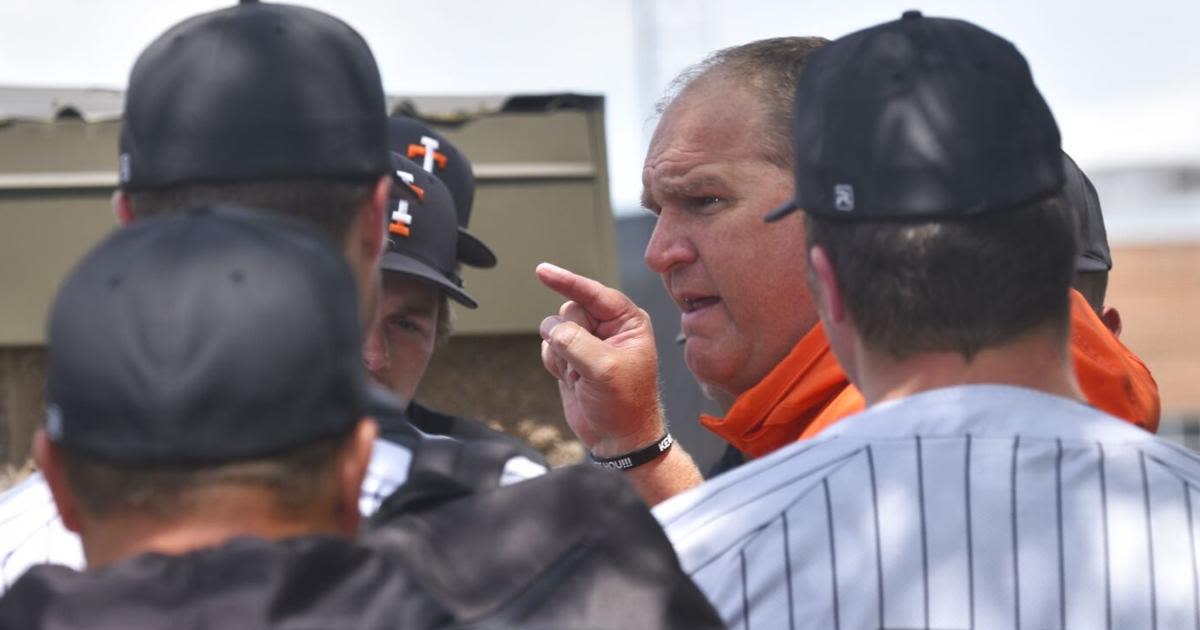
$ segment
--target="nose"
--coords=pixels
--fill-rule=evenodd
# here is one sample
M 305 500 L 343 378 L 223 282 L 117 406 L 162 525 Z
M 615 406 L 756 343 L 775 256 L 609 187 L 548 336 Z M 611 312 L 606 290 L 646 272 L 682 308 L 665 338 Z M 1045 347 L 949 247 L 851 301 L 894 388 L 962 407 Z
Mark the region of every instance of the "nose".
M 367 370 L 374 380 L 382 384 L 386 384 L 385 376 L 390 366 L 390 357 L 383 328 L 378 318 L 374 318 L 365 338 L 362 351 L 363 360 Z
M 697 254 L 692 241 L 671 210 L 664 208 L 661 212 L 646 248 L 644 255 L 645 264 L 656 273 L 665 274 L 680 265 L 690 264 L 696 260 Z

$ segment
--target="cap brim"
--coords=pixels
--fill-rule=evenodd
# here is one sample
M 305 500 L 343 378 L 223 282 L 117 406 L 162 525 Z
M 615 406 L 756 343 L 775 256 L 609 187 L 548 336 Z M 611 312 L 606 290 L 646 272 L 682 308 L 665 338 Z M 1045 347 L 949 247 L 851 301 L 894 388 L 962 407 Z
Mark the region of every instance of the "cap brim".
M 447 293 L 449 297 L 462 305 L 472 309 L 477 308 L 478 304 L 475 299 L 448 279 L 441 272 L 422 262 L 398 252 L 386 252 L 382 259 L 380 267 L 384 270 L 408 274 L 429 281 Z
M 1089 254 L 1082 254 L 1077 256 L 1075 267 L 1076 272 L 1106 272 L 1111 270 L 1111 263 Z
M 775 222 L 792 213 L 800 209 L 799 207 L 794 199 L 787 202 L 783 205 L 773 210 L 764 217 L 764 221 L 768 223 Z
M 481 240 L 464 228 L 458 227 L 457 258 L 460 263 L 477 268 L 492 268 L 496 266 L 498 261 L 492 250 Z

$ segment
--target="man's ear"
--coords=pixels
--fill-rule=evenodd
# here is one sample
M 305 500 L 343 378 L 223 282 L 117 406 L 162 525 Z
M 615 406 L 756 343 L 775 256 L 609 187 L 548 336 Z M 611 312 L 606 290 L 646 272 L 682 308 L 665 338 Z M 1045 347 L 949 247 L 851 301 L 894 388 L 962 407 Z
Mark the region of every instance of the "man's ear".
M 861 375 L 858 370 L 860 361 L 859 356 L 862 352 L 862 345 L 840 289 L 833 263 L 826 251 L 821 246 L 813 246 L 809 251 L 809 265 L 810 283 L 824 330 L 834 354 L 842 368 L 853 384 L 862 389 Z
M 129 225 L 135 218 L 128 195 L 123 189 L 117 188 L 112 195 L 112 205 L 114 213 L 120 225 L 123 226 Z
M 1112 332 L 1115 337 L 1120 337 L 1122 330 L 1122 321 L 1120 313 L 1115 307 L 1105 305 L 1101 311 L 1100 318 L 1106 327 Z
M 51 441 L 43 429 L 38 429 L 33 436 L 32 447 L 35 463 L 46 481 L 64 526 L 70 531 L 81 534 L 83 524 L 81 510 L 66 480 L 66 475 L 61 451 Z
M 366 331 L 362 352 L 364 363 L 371 378 L 381 385 L 388 386 L 387 378 L 390 366 L 390 353 L 383 325 L 380 321 L 381 309 L 377 308 L 369 326 Z
M 824 321 L 830 324 L 841 324 L 847 322 L 848 316 L 842 297 L 832 262 L 827 253 L 820 245 L 812 247 L 809 251 L 809 267 L 818 309 Z
M 360 245 L 363 249 L 363 255 L 368 260 L 375 264 L 383 254 L 386 235 L 392 183 L 391 176 L 381 176 L 375 184 L 370 197 L 360 212 Z
M 337 471 L 337 511 L 336 518 L 339 529 L 344 535 L 353 536 L 357 535 L 362 519 L 359 504 L 362 486 L 369 466 L 374 443 L 378 435 L 378 426 L 372 418 L 364 417 L 358 423 L 342 449 Z

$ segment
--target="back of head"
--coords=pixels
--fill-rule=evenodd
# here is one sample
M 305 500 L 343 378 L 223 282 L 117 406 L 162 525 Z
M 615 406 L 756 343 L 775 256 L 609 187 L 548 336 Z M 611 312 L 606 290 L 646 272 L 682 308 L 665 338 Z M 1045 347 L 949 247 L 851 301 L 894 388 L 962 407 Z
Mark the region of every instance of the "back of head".
M 342 442 L 366 414 L 365 374 L 358 351 L 360 334 L 353 278 L 343 257 L 323 238 L 301 223 L 248 210 L 214 207 L 143 221 L 116 231 L 84 258 L 61 287 L 50 316 L 46 436 L 66 457 L 68 481 L 86 511 L 99 516 L 130 509 L 161 517 L 177 513 L 189 490 L 213 482 L 273 486 L 281 475 L 265 463 L 299 461 L 310 470 L 321 470 L 311 454 L 332 452 L 325 445 Z M 302 484 L 313 473 L 292 469 Z
M 1077 254 L 1073 287 L 1084 295 L 1089 304 L 1098 315 L 1102 313 L 1106 296 L 1108 273 L 1113 266 L 1099 196 L 1091 181 L 1069 155 L 1063 153 L 1065 179 L 1064 198 L 1076 218 L 1077 230 Z
M 141 217 L 204 203 L 233 203 L 300 215 L 340 239 L 352 219 L 354 208 L 343 208 L 369 194 L 371 185 L 389 170 L 385 101 L 378 70 L 371 52 L 357 32 L 339 20 L 314 10 L 289 5 L 243 2 L 235 6 L 192 17 L 169 29 L 145 49 L 133 67 L 128 86 L 120 144 L 120 185 L 130 196 L 133 212 Z
M 1065 339 L 1073 256 L 1073 226 L 1071 212 L 1057 196 L 1007 212 L 983 215 L 972 219 L 913 222 L 847 222 L 814 215 L 806 216 L 807 246 L 821 245 L 831 260 L 847 308 L 867 347 L 898 359 L 929 352 L 955 352 L 969 359 L 985 348 L 1000 345 L 1042 326 L 1053 326 Z
M 849 35 L 817 51 L 799 82 L 796 95 L 796 200 L 771 216 L 772 221 L 797 208 L 806 210 L 809 246 L 819 245 L 829 254 L 848 313 L 869 349 L 900 358 L 926 352 L 955 352 L 969 358 L 982 349 L 1002 344 L 1036 328 L 1052 325 L 1065 335 L 1069 285 L 1075 256 L 1073 216 L 1060 197 L 1064 176 L 1058 129 L 1020 54 L 1008 41 L 969 23 L 908 13 L 902 19 Z

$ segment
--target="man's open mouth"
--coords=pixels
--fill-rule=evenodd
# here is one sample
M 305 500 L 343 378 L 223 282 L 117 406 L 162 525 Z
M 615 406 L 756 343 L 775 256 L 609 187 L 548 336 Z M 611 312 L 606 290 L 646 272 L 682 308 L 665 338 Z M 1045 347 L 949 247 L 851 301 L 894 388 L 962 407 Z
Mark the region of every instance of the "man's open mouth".
M 688 313 L 710 306 L 714 305 L 720 301 L 720 298 L 713 296 L 701 296 L 703 297 L 685 298 L 682 301 L 682 309 L 684 313 Z

